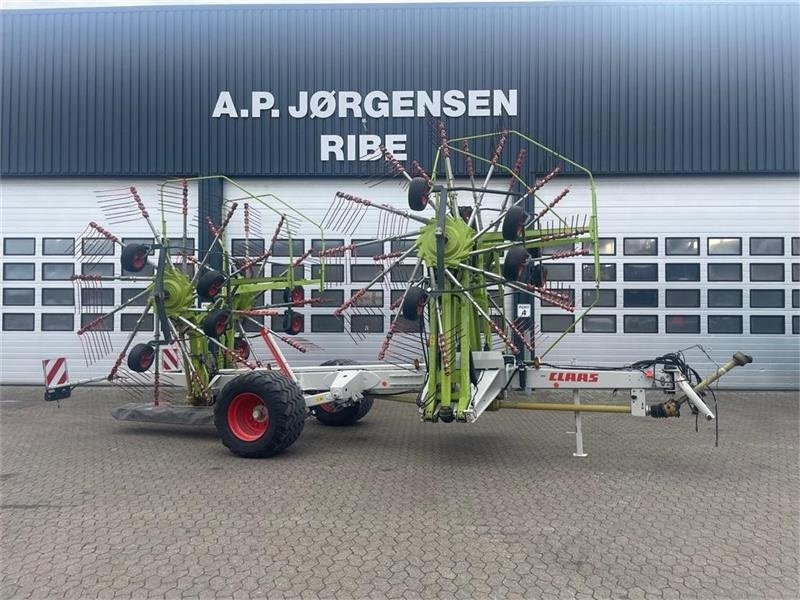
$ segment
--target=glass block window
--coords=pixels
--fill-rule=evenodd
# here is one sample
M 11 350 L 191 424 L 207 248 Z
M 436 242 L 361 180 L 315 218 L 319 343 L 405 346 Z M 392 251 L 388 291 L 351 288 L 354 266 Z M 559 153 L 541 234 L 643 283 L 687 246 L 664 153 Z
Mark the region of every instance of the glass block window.
M 542 248 L 541 251 L 543 255 L 551 255 L 556 254 L 562 252 L 573 252 L 575 249 L 575 243 L 570 243 L 568 244 L 561 244 Z
M 616 264 L 608 263 L 600 263 L 600 281 L 616 281 Z M 582 266 L 582 281 L 595 281 L 595 274 L 594 263 L 584 263 Z
M 81 251 L 84 256 L 93 256 L 97 255 L 106 256 L 114 255 L 115 251 L 115 243 L 105 238 L 83 238 L 81 241 Z
M 140 318 L 141 314 L 122 314 L 120 323 L 122 331 L 133 331 L 139 318 Z M 145 316 L 145 317 L 138 331 L 149 332 L 154 330 L 154 315 L 150 313 Z
M 750 263 L 750 281 L 784 281 L 784 265 L 780 263 Z
M 616 238 L 602 238 L 598 238 L 598 255 L 616 255 Z M 583 248 L 588 250 L 593 253 L 593 244 L 590 242 L 583 243 Z
M 397 264 L 390 272 L 390 277 L 393 282 L 409 282 L 413 273 L 415 265 Z M 418 273 L 422 273 L 421 269 Z
M 114 289 L 92 288 L 81 288 L 81 304 L 84 306 L 113 306 L 114 302 Z
M 783 315 L 778 315 L 760 316 L 752 315 L 750 318 L 750 334 L 785 334 L 785 320 Z
M 324 278 L 326 283 L 344 282 L 344 265 L 340 265 L 326 264 L 324 270 Z M 320 279 L 322 271 L 320 264 L 313 264 L 311 267 L 311 279 Z
M 623 292 L 623 307 L 658 307 L 658 290 L 654 289 L 625 289 Z
M 709 308 L 735 308 L 742 307 L 743 303 L 743 297 L 742 290 L 738 289 L 710 289 L 707 293 L 707 302 Z
M 384 243 L 380 241 L 376 241 L 368 239 L 352 239 L 352 245 L 363 244 L 352 249 L 352 257 L 360 257 L 371 258 L 376 255 L 384 254 Z
M 368 282 L 372 280 L 383 271 L 381 265 L 367 264 L 362 265 L 352 264 L 350 272 L 352 282 Z
M 575 281 L 575 265 L 570 263 L 561 263 L 559 264 L 547 263 L 545 267 L 547 271 L 547 275 L 546 279 L 549 281 Z
M 392 253 L 397 252 L 404 252 L 413 247 L 415 242 L 412 240 L 392 240 L 390 246 Z M 413 256 L 417 253 L 413 252 L 408 256 Z
M 668 237 L 665 241 L 667 255 L 699 255 L 699 248 L 700 242 L 699 238 L 693 238 L 689 237 L 685 238 L 681 237 L 672 238 Z
M 540 320 L 540 327 L 542 332 L 560 333 L 565 331 L 568 327 L 570 332 L 574 332 L 574 315 L 541 315 Z
M 739 334 L 743 333 L 743 321 L 741 315 L 709 315 L 707 318 L 708 334 Z
M 708 255 L 742 255 L 742 239 L 739 237 L 709 237 L 707 240 L 707 251 Z
M 74 263 L 42 263 L 42 280 L 69 280 L 74 274 Z
M 749 241 L 750 251 L 750 255 L 784 255 L 784 239 L 781 237 L 751 237 Z
M 3 245 L 3 251 L 4 255 L 35 255 L 35 238 L 4 238 Z
M 628 263 L 623 265 L 623 281 L 658 281 L 658 265 L 655 263 Z
M 352 315 L 351 320 L 351 331 L 355 333 L 382 333 L 384 330 L 384 319 L 382 315 Z
M 658 319 L 657 315 L 625 315 L 623 321 L 623 331 L 626 333 L 658 333 Z
M 35 279 L 35 265 L 32 263 L 3 263 L 3 279 L 7 281 L 31 281 Z
M 339 333 L 344 332 L 344 320 L 332 315 L 311 315 L 311 331 L 319 333 Z
M 657 238 L 624 238 L 623 243 L 623 255 L 645 255 L 654 256 L 658 254 L 658 245 Z
M 253 257 L 262 255 L 265 251 L 265 240 L 258 238 L 250 238 L 249 240 L 244 238 L 231 239 L 231 255 L 239 257 L 246 256 Z
M 800 255 L 800 237 L 792 237 L 791 240 L 791 254 L 795 256 Z
M 327 289 L 322 292 L 318 289 L 311 289 L 311 299 L 321 298 L 321 300 L 318 304 L 314 304 L 313 306 L 324 307 L 332 307 L 339 308 L 344 302 L 344 290 L 333 290 Z
M 288 272 L 291 266 L 288 264 L 279 264 L 275 263 L 270 265 L 271 267 L 271 277 L 288 277 Z M 305 275 L 305 270 L 304 265 L 299 265 L 294 268 L 294 279 L 299 280 L 303 279 Z M 327 267 L 326 269 L 326 276 L 327 274 Z
M 700 265 L 693 263 L 667 263 L 665 266 L 665 275 L 666 281 L 700 281 Z
M 795 308 L 800 308 L 800 290 L 794 289 L 796 290 L 792 290 L 792 307 Z
M 43 313 L 41 316 L 41 331 L 73 331 L 74 327 L 74 313 Z
M 114 331 L 114 315 L 109 315 L 91 330 L 94 331 Z M 102 316 L 102 313 L 81 313 L 81 327 L 85 327 Z
M 34 331 L 34 322 L 35 318 L 33 313 L 4 313 L 2 316 L 2 327 L 4 331 Z
M 582 324 L 582 331 L 585 333 L 616 333 L 616 315 L 597 315 L 591 314 L 585 316 L 581 322 Z
M 742 265 L 738 263 L 709 263 L 707 266 L 707 278 L 709 282 L 720 281 L 742 281 Z
M 74 292 L 73 288 L 44 288 L 42 291 L 42 305 L 47 306 L 74 306 Z
M 665 303 L 666 307 L 700 307 L 700 289 L 667 289 L 665 292 Z
M 125 236 L 122 240 L 123 245 L 141 244 L 145 245 L 149 247 L 149 255 L 155 255 L 154 243 L 155 243 L 153 238 L 126 237 Z
M 563 289 L 558 291 L 558 293 L 563 296 L 568 296 L 570 301 L 574 306 L 575 300 L 575 289 Z M 549 302 L 547 300 L 541 299 L 541 307 L 550 307 L 557 306 L 555 303 Z M 495 300 L 499 307 L 503 306 L 503 301 L 499 298 Z M 494 293 L 497 294 L 497 292 Z
M 364 307 L 383 307 L 384 299 L 383 290 L 369 290 L 362 296 L 358 300 L 353 306 Z M 351 298 L 358 290 L 352 289 L 351 292 Z
M 43 238 L 42 243 L 42 253 L 45 255 L 73 255 L 75 247 L 75 242 L 74 238 Z
M 597 299 L 596 307 L 616 307 L 616 290 L 612 289 L 603 289 L 599 291 L 599 295 Z M 582 305 L 585 307 L 591 306 L 595 299 L 595 289 L 584 289 L 582 292 Z
M 327 249 L 338 248 L 344 245 L 344 239 L 311 239 L 311 247 L 314 253 L 315 254 L 322 250 Z
M 33 306 L 35 303 L 35 292 L 34 288 L 4 288 L 2 294 L 4 306 Z
M 666 315 L 665 320 L 665 327 L 666 333 L 700 333 L 700 315 Z
M 121 290 L 121 301 L 124 305 L 126 303 L 139 294 L 146 290 L 146 288 L 125 288 Z M 142 306 L 147 305 L 148 295 L 143 295 L 138 299 L 129 306 Z
M 110 277 L 114 276 L 114 263 L 83 263 L 81 266 L 81 274 L 86 275 L 108 276 Z
M 785 297 L 783 289 L 769 289 L 765 290 L 761 289 L 752 289 L 750 292 L 750 308 L 785 308 Z
M 283 257 L 290 256 L 290 245 L 288 239 L 277 239 L 273 247 L 273 256 L 279 256 Z M 292 239 L 291 244 L 291 255 L 294 259 L 300 257 L 305 251 L 305 239 Z

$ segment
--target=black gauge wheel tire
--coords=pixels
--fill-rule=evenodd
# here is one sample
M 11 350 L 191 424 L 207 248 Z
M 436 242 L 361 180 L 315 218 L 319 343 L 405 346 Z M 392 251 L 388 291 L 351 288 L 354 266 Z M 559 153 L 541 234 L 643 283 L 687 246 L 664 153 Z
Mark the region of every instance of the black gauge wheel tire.
M 371 409 L 373 405 L 373 398 L 365 396 L 357 403 L 349 406 L 341 407 L 336 407 L 332 405 L 320 405 L 312 408 L 312 412 L 319 422 L 328 426 L 348 426 L 354 424 L 365 416 Z M 321 366 L 347 365 L 355 365 L 359 363 L 349 359 L 334 359 L 322 363 Z
M 425 209 L 428 203 L 428 196 L 430 192 L 430 187 L 428 181 L 422 177 L 414 177 L 409 184 L 408 197 L 408 203 L 410 208 L 415 211 L 421 211 Z
M 428 297 L 427 291 L 419 287 L 411 286 L 408 290 L 403 300 L 401 309 L 403 317 L 410 321 L 417 321 L 424 314 L 424 310 Z
M 527 220 L 528 216 L 522 207 L 514 206 L 507 211 L 503 221 L 502 230 L 503 239 L 510 241 L 515 241 L 522 238 Z
M 216 299 L 222 289 L 225 282 L 225 276 L 221 273 L 217 271 L 207 271 L 198 280 L 196 288 L 198 296 L 202 301 L 212 301 Z
M 503 277 L 509 281 L 517 281 L 521 279 L 524 273 L 529 257 L 527 250 L 521 246 L 516 246 L 509 249 L 506 255 L 503 265 Z
M 155 357 L 155 348 L 148 344 L 140 343 L 133 346 L 133 348 L 128 352 L 127 362 L 128 368 L 132 371 L 141 373 L 147 371 L 153 364 Z
M 217 338 L 224 334 L 228 328 L 230 321 L 230 314 L 226 311 L 220 309 L 216 309 L 209 312 L 204 318 L 202 324 L 202 329 L 205 335 L 213 338 Z
M 123 271 L 137 273 L 143 270 L 147 264 L 147 259 L 149 251 L 149 247 L 143 244 L 128 244 L 123 247 L 120 261 Z

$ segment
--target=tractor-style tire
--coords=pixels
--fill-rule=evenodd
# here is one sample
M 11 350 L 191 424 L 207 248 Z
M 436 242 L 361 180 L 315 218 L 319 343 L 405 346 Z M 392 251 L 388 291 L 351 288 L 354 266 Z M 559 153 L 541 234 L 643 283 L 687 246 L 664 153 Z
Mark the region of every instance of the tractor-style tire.
M 364 396 L 358 403 L 348 406 L 340 408 L 333 407 L 332 405 L 319 405 L 312 408 L 312 412 L 319 422 L 328 426 L 348 426 L 354 424 L 366 415 L 371 409 L 373 405 L 373 398 Z M 321 366 L 347 365 L 355 365 L 359 363 L 349 359 L 334 359 L 322 363 Z
M 508 250 L 503 265 L 502 272 L 505 279 L 512 282 L 520 280 L 524 274 L 529 257 L 527 250 L 522 246 L 514 246 Z
M 410 321 L 416 321 L 422 317 L 424 313 L 424 308 L 428 298 L 428 294 L 421 287 L 412 286 L 408 290 L 402 303 L 401 310 L 403 317 Z
M 143 270 L 147 264 L 147 259 L 150 248 L 147 245 L 141 244 L 128 244 L 123 247 L 120 260 L 123 271 L 137 273 Z
M 225 282 L 225 277 L 221 272 L 215 271 L 206 271 L 198 280 L 196 288 L 198 296 L 202 301 L 212 301 L 216 299 L 222 289 Z
M 425 209 L 428 203 L 428 196 L 430 192 L 430 187 L 428 181 L 423 177 L 414 177 L 409 184 L 408 197 L 408 203 L 410 208 L 415 211 L 421 211 Z
M 515 241 L 522 238 L 527 220 L 528 216 L 522 207 L 518 206 L 512 206 L 507 212 L 503 220 L 502 231 L 503 239 L 509 241 Z
M 226 310 L 216 309 L 209 312 L 204 318 L 202 322 L 202 329 L 205 335 L 213 338 L 217 338 L 224 334 L 228 328 L 230 323 L 230 315 Z
M 139 373 L 147 371 L 153 364 L 155 357 L 155 348 L 148 344 L 140 343 L 133 346 L 129 352 L 127 358 L 127 365 L 130 370 Z
M 264 458 L 273 456 L 283 451 L 298 439 L 303 429 L 306 416 L 306 407 L 302 392 L 296 383 L 276 371 L 261 371 L 239 375 L 223 387 L 216 400 L 214 411 L 215 426 L 225 446 L 235 455 L 247 458 Z

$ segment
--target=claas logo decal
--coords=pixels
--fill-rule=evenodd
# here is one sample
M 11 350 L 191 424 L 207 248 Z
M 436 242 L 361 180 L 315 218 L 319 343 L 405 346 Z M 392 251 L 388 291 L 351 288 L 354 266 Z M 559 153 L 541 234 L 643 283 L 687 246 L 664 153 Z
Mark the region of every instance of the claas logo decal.
M 560 382 L 578 382 L 597 383 L 599 378 L 599 373 L 579 372 L 552 372 L 549 376 L 549 381 Z

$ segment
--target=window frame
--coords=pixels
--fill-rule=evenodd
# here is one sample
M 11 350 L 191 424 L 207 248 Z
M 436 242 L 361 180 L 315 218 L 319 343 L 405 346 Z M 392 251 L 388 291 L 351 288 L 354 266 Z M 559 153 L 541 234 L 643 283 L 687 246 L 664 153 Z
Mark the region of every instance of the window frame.
M 3 286 L 2 293 L 2 302 L 3 306 L 36 306 L 36 288 L 30 287 L 15 287 Z M 26 296 L 30 293 L 30 302 L 26 301 L 21 303 L 13 302 L 8 302 L 6 296 L 8 292 L 25 292 Z
M 743 315 L 739 314 L 737 315 L 707 315 L 707 333 L 711 335 L 739 335 L 743 334 L 743 321 L 744 323 Z M 715 331 L 712 325 L 712 320 L 723 319 L 731 319 L 738 320 L 738 331 Z
M 29 312 L 2 312 L 2 331 L 13 332 L 27 332 L 36 331 L 36 320 L 35 313 Z M 30 317 L 30 327 L 14 328 L 7 327 L 6 321 L 7 317 Z
M 20 262 L 3 262 L 3 281 L 36 281 L 36 263 Z M 30 267 L 31 276 L 22 278 L 14 277 L 9 277 L 7 274 L 7 267 L 16 267 L 14 266 Z
M 716 236 L 707 237 L 707 256 L 743 256 L 743 238 L 740 236 L 727 236 L 723 237 Z M 711 247 L 711 240 L 737 240 L 738 244 L 738 252 L 712 252 Z
M 754 236 L 748 238 L 748 248 L 750 256 L 785 256 L 785 241 L 783 237 L 773 236 Z M 753 242 L 764 241 L 764 240 L 775 241 L 779 241 L 781 249 L 779 253 L 775 252 L 753 252 Z
M 655 262 L 653 263 L 623 263 L 623 282 L 659 282 L 659 263 Z M 655 275 L 651 278 L 629 278 L 628 267 L 655 267 Z
M 658 237 L 623 237 L 623 256 L 659 256 L 659 242 Z M 653 252 L 641 253 L 643 252 L 629 252 L 627 246 L 627 242 L 639 241 L 643 241 L 645 240 L 650 240 L 654 241 L 654 245 Z
M 41 241 L 42 256 L 74 256 L 76 243 L 74 237 L 43 237 Z M 59 252 L 48 251 L 47 245 L 48 241 L 63 241 L 65 240 L 70 240 L 70 245 L 65 250 L 65 251 Z M 71 248 L 71 252 L 66 251 L 70 249 Z
M 706 264 L 706 280 L 709 282 L 743 282 L 743 263 L 739 262 L 710 262 Z M 712 267 L 717 267 L 720 266 L 733 266 L 738 267 L 738 278 L 732 279 L 712 278 L 711 273 Z
M 660 326 L 658 314 L 623 314 L 623 333 L 629 334 L 650 335 L 659 333 Z M 629 318 L 651 318 L 655 320 L 655 330 L 651 331 L 630 331 L 627 322 Z
M 786 282 L 786 271 L 784 263 L 776 263 L 772 262 L 768 263 L 763 263 L 759 262 L 749 264 L 749 282 Z M 766 266 L 780 267 L 781 275 L 780 279 L 753 278 L 753 271 L 754 267 L 761 267 Z
M 700 256 L 700 237 L 665 237 L 665 256 Z M 670 251 L 670 242 L 675 240 L 690 240 L 696 242 L 696 252 L 680 252 Z
M 74 312 L 49 312 L 47 313 L 42 313 L 41 316 L 40 331 L 69 331 L 71 332 L 75 330 L 75 325 Z M 49 327 L 47 321 L 55 317 L 69 317 L 70 326 L 65 328 L 57 327 Z
M 701 316 L 698 314 L 665 314 L 664 318 L 665 334 L 690 335 L 696 335 L 701 333 Z M 692 324 L 696 323 L 696 327 L 691 331 L 678 331 L 670 330 L 670 320 L 675 318 L 690 319 Z
M 581 321 L 582 326 L 581 331 L 582 333 L 593 334 L 616 334 L 618 326 L 617 321 L 617 315 L 613 314 L 586 314 Z M 601 331 L 590 331 L 586 329 L 586 324 L 597 318 L 613 319 L 613 330 L 609 331 L 605 330 Z
M 36 256 L 36 237 L 3 237 L 3 256 Z M 28 241 L 32 242 L 32 252 L 9 252 L 7 244 L 10 241 Z

